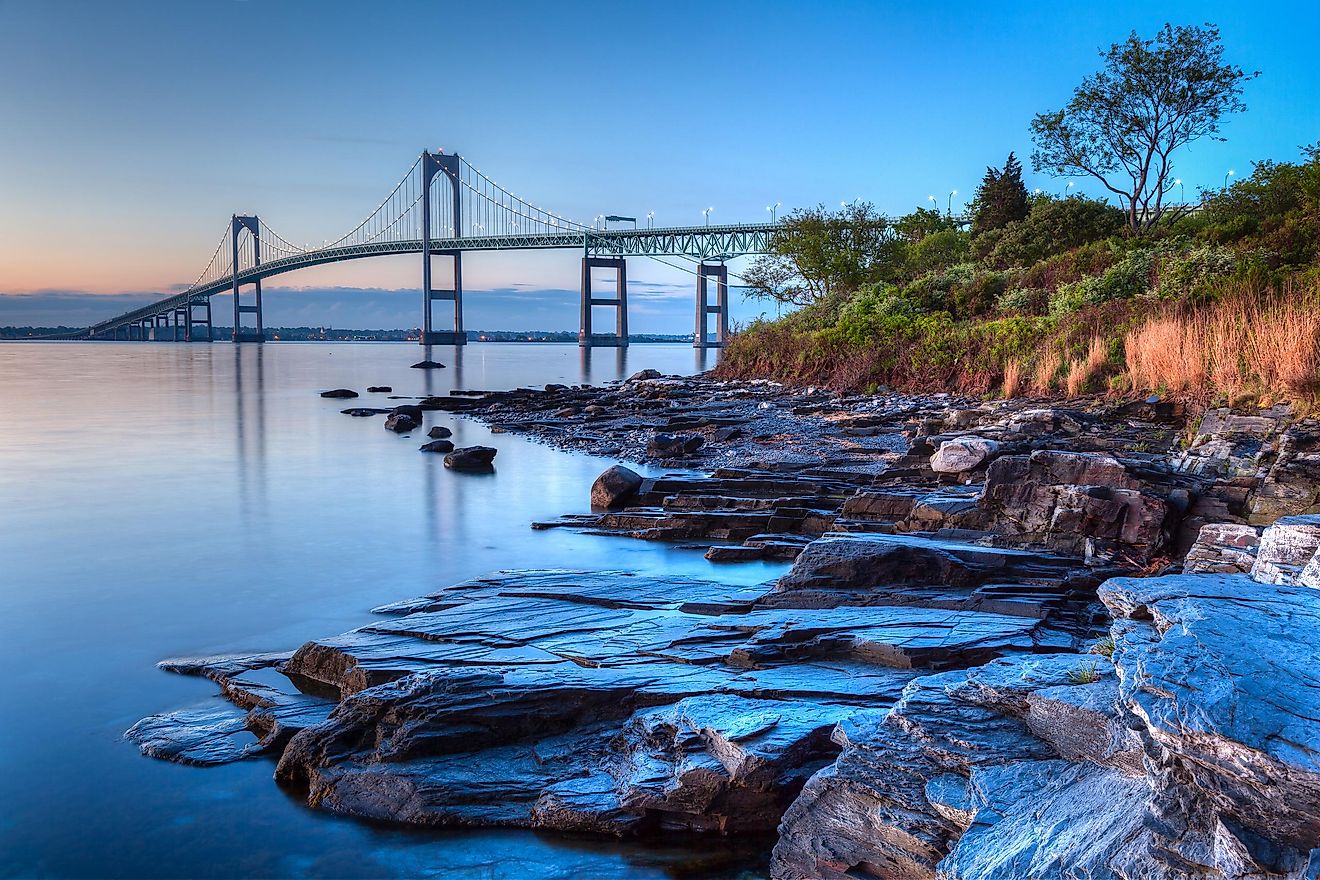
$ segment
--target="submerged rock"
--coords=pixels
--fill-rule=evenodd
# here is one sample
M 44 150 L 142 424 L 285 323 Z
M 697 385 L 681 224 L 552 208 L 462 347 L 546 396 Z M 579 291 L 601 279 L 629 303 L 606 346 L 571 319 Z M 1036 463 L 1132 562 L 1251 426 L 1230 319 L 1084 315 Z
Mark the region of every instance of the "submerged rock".
M 319 393 L 322 398 L 339 399 L 346 399 L 359 397 L 358 393 L 349 389 L 335 389 Z
M 369 386 L 366 390 L 370 393 L 391 393 L 394 389 L 390 386 Z
M 487 470 L 492 468 L 493 462 L 498 450 L 494 448 L 482 446 L 473 446 L 456 449 L 448 454 L 444 460 L 445 467 L 458 470 Z
M 420 451 L 440 453 L 448 453 L 454 450 L 454 445 L 450 440 L 444 439 L 439 439 L 428 442 L 419 447 Z
M 445 364 L 430 360 L 423 360 L 411 365 L 411 368 L 420 369 L 438 369 L 445 368 Z
M 386 430 L 398 433 L 406 433 L 418 428 L 418 423 L 410 414 L 394 412 L 390 414 L 385 421 L 384 426 Z

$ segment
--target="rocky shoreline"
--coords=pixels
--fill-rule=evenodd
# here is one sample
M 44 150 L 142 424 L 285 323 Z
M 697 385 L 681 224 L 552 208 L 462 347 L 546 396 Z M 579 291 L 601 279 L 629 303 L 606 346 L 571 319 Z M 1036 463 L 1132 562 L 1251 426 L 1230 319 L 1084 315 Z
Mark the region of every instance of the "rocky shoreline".
M 344 411 L 422 426 L 427 411 L 454 412 L 567 449 L 679 469 L 659 478 L 611 467 L 590 492 L 596 510 L 535 524 L 694 546 L 715 561 L 794 560 L 786 576 L 755 588 L 626 572 L 506 571 L 377 609 L 375 623 L 283 653 L 170 660 L 162 668 L 215 680 L 229 704 L 148 717 L 127 732 L 145 754 L 202 766 L 270 754 L 280 782 L 305 792 L 310 805 L 367 819 L 419 825 L 511 826 L 641 837 L 672 833 L 775 834 L 774 878 L 1303 878 L 1320 871 L 1320 514 L 1320 423 L 1294 419 L 1285 406 L 1244 415 L 1214 409 L 1191 422 L 1173 401 L 980 402 L 950 397 L 861 396 L 644 373 L 616 385 L 453 393 L 391 408 Z

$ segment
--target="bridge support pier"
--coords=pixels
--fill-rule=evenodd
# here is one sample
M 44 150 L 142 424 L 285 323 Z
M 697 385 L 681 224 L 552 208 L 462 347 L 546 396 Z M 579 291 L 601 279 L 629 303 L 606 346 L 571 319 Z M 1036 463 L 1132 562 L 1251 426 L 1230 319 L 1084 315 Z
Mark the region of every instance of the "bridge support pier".
M 433 153 L 428 150 L 421 155 L 422 213 L 422 245 L 423 275 L 422 282 L 423 318 L 418 341 L 423 345 L 465 345 L 467 340 L 463 322 L 462 297 L 462 254 L 460 250 L 446 250 L 438 251 L 433 249 L 431 184 L 435 177 L 442 174 L 450 180 L 450 219 L 452 223 L 451 236 L 457 238 L 462 236 L 463 223 L 461 191 L 461 160 L 457 154 Z M 435 255 L 452 257 L 453 285 L 448 289 L 434 289 L 432 282 L 432 259 Z M 436 300 L 453 302 L 452 331 L 435 330 L 433 324 L 433 304 Z
M 723 348 L 729 336 L 728 297 L 728 269 L 724 263 L 712 264 L 703 261 L 697 266 L 696 289 L 696 323 L 694 335 L 694 348 L 702 349 L 711 347 Z M 711 276 L 716 279 L 716 306 L 709 305 L 708 280 Z M 708 334 L 708 317 L 711 313 L 716 315 L 715 340 L 710 340 Z
M 233 215 L 231 222 L 231 240 L 233 262 L 232 291 L 234 312 L 232 338 L 234 343 L 264 341 L 264 331 L 262 311 L 262 290 L 260 277 L 253 282 L 253 302 L 244 305 L 241 298 L 239 247 L 239 237 L 242 230 L 247 228 L 252 238 L 253 269 L 261 265 L 261 243 L 259 218 L 254 216 Z M 243 328 L 242 323 L 242 314 L 253 314 L 255 318 L 255 329 Z
M 466 333 L 463 322 L 462 297 L 462 252 L 457 250 L 432 251 L 428 249 L 425 256 L 426 263 L 423 274 L 423 322 L 419 341 L 424 345 L 466 345 Z M 451 288 L 437 289 L 432 287 L 432 259 L 436 256 L 452 258 L 453 284 Z M 434 320 L 433 304 L 438 301 L 453 302 L 452 331 L 434 331 Z
M 601 346 L 612 347 L 624 347 L 628 346 L 627 290 L 626 260 L 621 257 L 595 257 L 587 256 L 582 258 L 580 319 L 579 345 L 583 347 Z M 597 268 L 614 269 L 616 277 L 616 298 L 597 298 L 592 295 L 592 270 Z M 615 335 L 594 334 L 592 308 L 596 306 L 607 306 L 616 309 Z
M 203 341 L 208 343 L 213 341 L 211 302 L 209 296 L 201 303 L 190 301 L 184 310 L 185 324 L 185 333 L 184 337 L 187 342 Z M 205 326 L 205 337 L 201 336 L 199 328 Z M 200 313 L 195 310 L 201 309 Z

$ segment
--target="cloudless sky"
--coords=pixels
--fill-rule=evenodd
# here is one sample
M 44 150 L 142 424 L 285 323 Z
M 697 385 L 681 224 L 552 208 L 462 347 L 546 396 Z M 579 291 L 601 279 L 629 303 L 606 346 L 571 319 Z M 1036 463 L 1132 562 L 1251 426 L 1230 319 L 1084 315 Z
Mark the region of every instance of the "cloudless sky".
M 683 3 L 313 2 L 301 0 L 175 0 L 171 2 L 0 0 L 0 293 L 162 291 L 195 278 L 233 212 L 252 212 L 294 242 L 335 238 L 369 213 L 426 146 L 454 151 L 528 199 L 570 217 L 655 211 L 658 225 L 697 224 L 708 205 L 714 222 L 763 219 L 771 201 L 788 207 L 863 197 L 893 214 L 926 204 L 929 193 L 957 208 L 990 164 L 1015 149 L 1029 167 L 1031 115 L 1064 104 L 1080 78 L 1098 67 L 1097 50 L 1135 30 L 1150 35 L 1164 22 L 1219 24 L 1230 61 L 1264 72 L 1246 91 L 1249 112 L 1228 122 L 1225 143 L 1199 142 L 1180 156 L 1176 171 L 1190 186 L 1220 186 L 1229 167 L 1246 174 L 1255 158 L 1295 159 L 1300 145 L 1320 139 L 1319 3 L 1175 3 Z M 577 255 L 549 253 L 518 256 L 479 255 L 464 263 L 468 287 L 575 288 Z M 314 269 L 280 279 L 291 286 L 416 288 L 418 260 L 388 258 Z M 629 276 L 687 288 L 690 278 L 638 259 Z M 1029 175 L 1029 185 L 1062 192 L 1067 183 Z

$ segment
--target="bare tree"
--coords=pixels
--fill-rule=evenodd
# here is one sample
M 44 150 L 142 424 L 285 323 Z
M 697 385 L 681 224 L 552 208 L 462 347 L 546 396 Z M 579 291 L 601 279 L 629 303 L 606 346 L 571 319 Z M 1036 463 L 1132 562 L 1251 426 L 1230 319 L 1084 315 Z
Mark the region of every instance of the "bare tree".
M 1037 115 L 1031 125 L 1035 145 L 1033 168 L 1056 176 L 1079 175 L 1092 176 L 1123 201 L 1130 231 L 1137 235 L 1153 227 L 1166 211 L 1164 196 L 1173 188 L 1171 155 L 1179 148 L 1204 137 L 1222 141 L 1217 135 L 1222 118 L 1247 109 L 1241 99 L 1243 84 L 1259 75 L 1224 62 L 1219 29 L 1213 25 L 1173 27 L 1167 23 L 1154 39 L 1143 40 L 1135 33 L 1101 53 L 1105 68 L 1085 78 L 1064 109 Z

